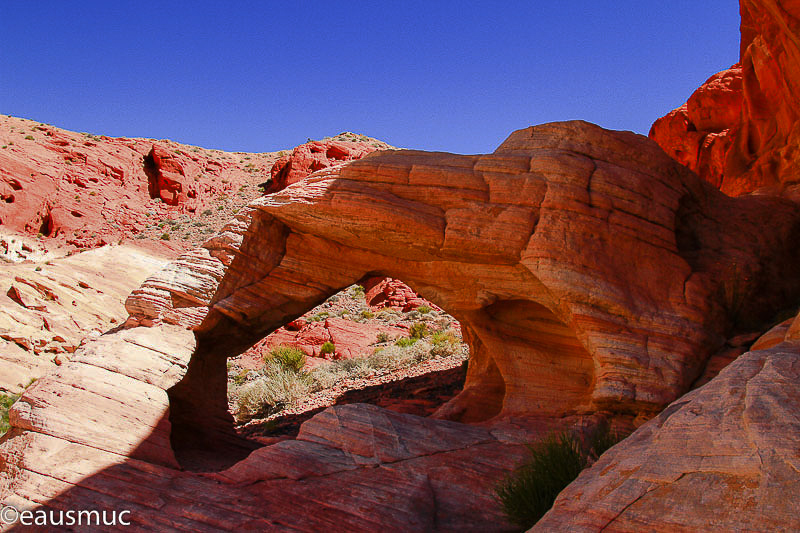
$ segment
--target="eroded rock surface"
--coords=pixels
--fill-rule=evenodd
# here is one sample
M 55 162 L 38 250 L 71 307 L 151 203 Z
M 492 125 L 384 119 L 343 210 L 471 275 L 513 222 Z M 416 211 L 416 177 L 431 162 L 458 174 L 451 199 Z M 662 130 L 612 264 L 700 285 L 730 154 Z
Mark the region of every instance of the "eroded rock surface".
M 468 156 L 410 151 L 382 152 L 337 169 L 327 169 L 253 203 L 216 237 L 149 279 L 127 302 L 132 324 L 179 323 L 196 330 L 201 343 L 202 362 L 175 391 L 190 398 L 196 387 L 223 398 L 224 360 L 349 285 L 376 274 L 400 279 L 459 320 L 472 355 L 466 389 L 440 415 L 465 420 L 480 420 L 503 414 L 590 412 L 600 409 L 650 416 L 683 393 L 699 375 L 709 354 L 722 345 L 731 320 L 770 315 L 798 292 L 797 280 L 787 274 L 797 253 L 798 209 L 790 202 L 772 198 L 729 199 L 676 163 L 647 138 L 628 133 L 607 131 L 585 122 L 547 124 L 515 132 L 492 155 Z
M 797 450 L 797 435 L 800 430 L 800 334 L 787 334 L 784 328 L 784 343 L 742 355 L 705 386 L 680 398 L 622 442 L 605 454 L 559 495 L 553 508 L 531 531 L 604 531 L 795 531 L 800 529 L 800 509 L 797 498 L 800 488 L 800 461 Z M 800 331 L 800 320 L 795 320 L 795 331 Z
M 320 141 L 310 141 L 294 148 L 291 154 L 287 154 L 278 159 L 272 167 L 270 173 L 270 181 L 263 187 L 266 193 L 275 192 L 301 180 L 313 172 L 350 161 L 362 158 L 375 150 L 392 148 L 383 142 L 373 140 L 358 140 L 354 134 L 342 134 L 335 139 L 327 139 Z
M 144 227 L 160 220 L 190 213 L 197 216 L 218 202 L 220 197 L 237 195 L 250 182 L 258 183 L 259 179 L 254 173 L 266 172 L 277 158 L 275 153 L 251 154 L 233 154 L 180 144 L 167 140 L 116 138 L 74 132 L 30 120 L 0 115 L 0 223 L 5 229 L 41 236 L 80 248 L 100 246 L 143 234 Z M 173 241 L 158 244 L 183 251 L 187 247 Z
M 800 3 L 796 0 L 741 0 L 740 9 L 742 17 L 741 29 L 740 64 L 713 76 L 693 94 L 688 103 L 655 122 L 650 134 L 667 152 L 728 194 L 738 195 L 757 190 L 779 193 L 797 199 L 800 170 L 800 105 L 796 96 L 800 93 Z
M 126 295 L 144 281 L 149 274 L 168 263 L 166 259 L 129 246 L 108 246 L 65 257 L 57 257 L 46 262 L 4 265 L 0 271 L 0 383 L 0 391 L 18 393 L 33 379 L 39 378 L 47 371 L 67 360 L 81 344 L 125 322 L 127 316 L 123 303 Z
M 493 154 L 472 156 L 407 151 L 379 153 L 336 169 L 326 169 L 250 205 L 204 247 L 179 257 L 129 296 L 127 328 L 104 336 L 78 350 L 73 359 L 26 390 L 11 411 L 12 430 L 0 444 L 0 499 L 24 507 L 81 508 L 91 504 L 130 509 L 141 526 L 205 531 L 258 529 L 317 530 L 505 530 L 488 487 L 520 457 L 521 443 L 550 430 L 589 424 L 598 414 L 648 417 L 687 390 L 704 368 L 707 357 L 723 345 L 728 328 L 744 316 L 753 320 L 797 299 L 797 235 L 800 212 L 791 201 L 764 197 L 728 198 L 669 157 L 647 138 L 574 121 L 515 131 Z M 464 391 L 437 413 L 438 417 L 483 422 L 480 427 L 447 420 L 424 419 L 364 406 L 333 407 L 305 423 L 297 440 L 254 448 L 232 433 L 225 394 L 225 360 L 347 286 L 373 276 L 398 278 L 459 319 L 472 353 Z M 191 446 L 213 454 L 230 467 L 203 475 L 177 470 Z

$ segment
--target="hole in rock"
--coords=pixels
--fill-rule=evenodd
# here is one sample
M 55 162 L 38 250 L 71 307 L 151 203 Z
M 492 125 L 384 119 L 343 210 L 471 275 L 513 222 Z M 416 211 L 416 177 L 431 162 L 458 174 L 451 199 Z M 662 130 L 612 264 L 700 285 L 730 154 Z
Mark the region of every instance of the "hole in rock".
M 199 338 L 198 348 L 183 380 L 169 391 L 173 449 L 182 468 L 194 471 L 219 471 L 243 459 L 253 450 L 278 439 L 295 437 L 303 421 L 331 405 L 350 403 L 370 403 L 391 410 L 428 417 L 463 390 L 469 351 L 463 339 L 459 322 L 444 310 L 420 298 L 408 286 L 389 278 L 366 278 L 359 283 L 341 290 L 251 345 L 231 350 L 231 338 Z
M 52 216 L 49 210 L 44 214 L 42 222 L 39 229 L 40 234 L 48 237 L 53 235 L 54 226 Z
M 22 190 L 22 186 L 21 184 L 18 180 L 14 179 L 10 179 L 6 181 L 11 186 L 13 190 L 17 191 Z
M 5 203 L 14 203 L 15 199 L 14 195 L 4 195 L 3 194 L 2 199 Z

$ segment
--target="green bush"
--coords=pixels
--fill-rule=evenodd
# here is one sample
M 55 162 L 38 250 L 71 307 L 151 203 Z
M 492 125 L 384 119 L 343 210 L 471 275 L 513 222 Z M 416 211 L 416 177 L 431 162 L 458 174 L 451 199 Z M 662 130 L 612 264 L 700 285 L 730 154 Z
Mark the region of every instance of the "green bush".
M 409 329 L 409 336 L 415 339 L 419 339 L 423 338 L 429 334 L 428 326 L 423 322 L 415 322 Z
M 320 349 L 320 353 L 324 355 L 325 354 L 331 354 L 335 353 L 335 344 L 330 341 L 325 341 L 327 342 L 323 343 Z
M 306 357 L 304 353 L 297 348 L 288 346 L 281 345 L 272 349 L 269 354 L 265 357 L 265 361 L 274 360 L 284 369 L 296 372 L 300 372 L 304 366 L 306 361 Z
M 566 433 L 549 435 L 539 442 L 529 446 L 529 457 L 495 487 L 496 498 L 510 522 L 526 530 L 533 526 L 552 506 L 557 495 L 578 476 L 587 463 L 586 458 L 582 453 L 578 441 L 572 436 Z
M 12 395 L 0 394 L 0 437 L 10 429 L 9 416 L 9 410 L 19 397 L 16 395 Z
M 589 463 L 590 459 L 595 462 L 602 454 L 627 436 L 617 431 L 612 431 L 607 423 L 601 423 L 588 438 L 590 449 L 585 453 L 576 438 L 569 433 L 551 434 L 537 443 L 528 446 L 530 456 L 495 487 L 495 496 L 510 522 L 526 530 L 533 526 L 552 506 L 558 494 L 572 482 Z
M 316 322 L 322 321 L 329 317 L 329 312 L 325 311 L 323 311 L 316 314 L 309 318 L 309 321 Z
M 34 137 L 30 135 L 26 135 L 25 138 L 27 140 L 34 140 Z
M 421 305 L 423 306 L 419 306 L 416 310 L 421 314 L 425 314 L 430 313 L 432 309 L 429 306 L 425 305 Z
M 366 309 L 365 309 L 360 312 L 361 317 L 366 319 L 370 319 L 374 318 L 375 314 L 375 313 L 370 310 Z
M 401 347 L 405 348 L 406 347 L 412 346 L 419 339 L 411 337 L 413 338 L 402 338 L 398 339 L 395 341 L 395 345 Z
M 162 234 L 160 238 L 162 240 L 170 240 L 170 236 L 168 232 L 167 234 L 166 232 Z

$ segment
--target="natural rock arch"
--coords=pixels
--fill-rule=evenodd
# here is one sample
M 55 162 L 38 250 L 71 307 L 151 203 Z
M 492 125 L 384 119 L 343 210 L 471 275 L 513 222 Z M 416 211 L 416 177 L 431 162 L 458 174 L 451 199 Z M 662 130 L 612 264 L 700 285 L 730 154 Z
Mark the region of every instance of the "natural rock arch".
M 439 412 L 443 416 L 473 422 L 496 416 L 560 415 L 605 411 L 649 416 L 685 391 L 702 370 L 707 356 L 721 344 L 732 312 L 762 317 L 798 294 L 798 282 L 786 275 L 797 257 L 798 211 L 793 203 L 772 198 L 727 198 L 671 159 L 648 139 L 626 132 L 611 132 L 580 121 L 543 125 L 514 132 L 492 155 L 470 156 L 410 151 L 381 152 L 338 169 L 325 169 L 292 186 L 254 202 L 201 248 L 184 256 L 144 283 L 127 301 L 131 325 L 178 324 L 194 329 L 199 344 L 184 380 L 170 391 L 174 430 L 193 428 L 211 436 L 230 427 L 225 400 L 225 360 L 364 276 L 383 275 L 401 279 L 461 321 L 472 354 L 465 390 Z M 766 235 L 759 228 L 776 228 Z

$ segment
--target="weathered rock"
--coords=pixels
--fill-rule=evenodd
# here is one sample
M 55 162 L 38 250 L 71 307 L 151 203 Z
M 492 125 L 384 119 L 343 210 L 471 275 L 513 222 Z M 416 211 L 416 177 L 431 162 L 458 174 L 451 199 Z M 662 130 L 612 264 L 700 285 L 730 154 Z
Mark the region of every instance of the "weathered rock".
M 198 389 L 204 392 L 203 404 L 172 413 L 194 427 L 191 411 L 226 410 L 223 361 L 342 289 L 377 272 L 406 281 L 459 320 L 472 355 L 465 391 L 440 412 L 441 416 L 477 421 L 499 415 L 587 413 L 600 409 L 650 416 L 689 389 L 704 367 L 707 357 L 723 344 L 727 328 L 734 319 L 766 317 L 799 293 L 793 270 L 800 214 L 792 202 L 768 198 L 728 199 L 669 158 L 650 140 L 630 133 L 612 132 L 581 122 L 549 124 L 515 132 L 492 155 L 466 156 L 408 151 L 381 152 L 338 169 L 325 169 L 278 193 L 259 199 L 203 248 L 179 260 L 135 290 L 127 302 L 132 324 L 180 323 L 198 332 L 203 362 L 173 392 L 191 405 Z
M 331 317 L 320 321 L 308 322 L 296 329 L 283 327 L 270 334 L 254 347 L 258 352 L 265 355 L 274 347 L 284 345 L 295 347 L 304 352 L 307 356 L 328 359 L 342 359 L 368 356 L 373 353 L 378 333 L 383 333 L 392 338 L 407 336 L 408 332 L 405 328 L 356 322 L 336 317 Z M 335 347 L 335 352 L 327 354 L 321 353 L 322 345 L 326 342 L 332 342 Z
M 800 170 L 800 105 L 796 96 L 800 91 L 800 3 L 796 0 L 742 0 L 740 4 L 742 36 L 740 50 L 740 65 L 713 76 L 688 100 L 687 105 L 672 112 L 655 123 L 650 134 L 668 153 L 729 195 L 738 195 L 757 190 L 778 193 L 794 198 L 800 197 L 798 190 Z
M 605 454 L 560 494 L 553 507 L 531 531 L 563 531 L 580 532 L 613 531 L 793 531 L 800 529 L 797 495 L 800 479 L 796 436 L 800 430 L 800 343 L 785 342 L 764 350 L 754 351 L 740 357 L 706 385 L 678 399 L 659 415 Z
M 3 228 L 25 233 L 81 248 L 95 247 L 140 235 L 145 226 L 158 220 L 188 213 L 199 214 L 222 196 L 234 196 L 243 184 L 253 180 L 251 172 L 266 172 L 277 157 L 274 153 L 246 154 L 247 164 L 241 156 L 179 144 L 165 140 L 98 137 L 69 131 L 28 120 L 0 115 L 0 219 Z M 157 243 L 162 247 L 186 250 L 175 240 Z
M 18 393 L 32 380 L 40 377 L 88 339 L 123 323 L 126 317 L 123 299 L 153 271 L 164 266 L 167 260 L 131 247 L 113 245 L 35 264 L 8 264 L 0 270 L 0 391 Z
M 273 193 L 301 180 L 313 172 L 349 161 L 359 159 L 376 150 L 390 147 L 384 143 L 349 140 L 324 140 L 322 141 L 310 141 L 294 148 L 291 154 L 285 155 L 275 162 L 270 171 L 271 179 L 264 187 L 265 193 Z
M 430 304 L 400 280 L 389 278 L 372 277 L 364 281 L 365 297 L 369 306 L 376 308 L 382 308 L 386 307 L 395 308 L 405 312 L 415 309 L 421 306 Z

